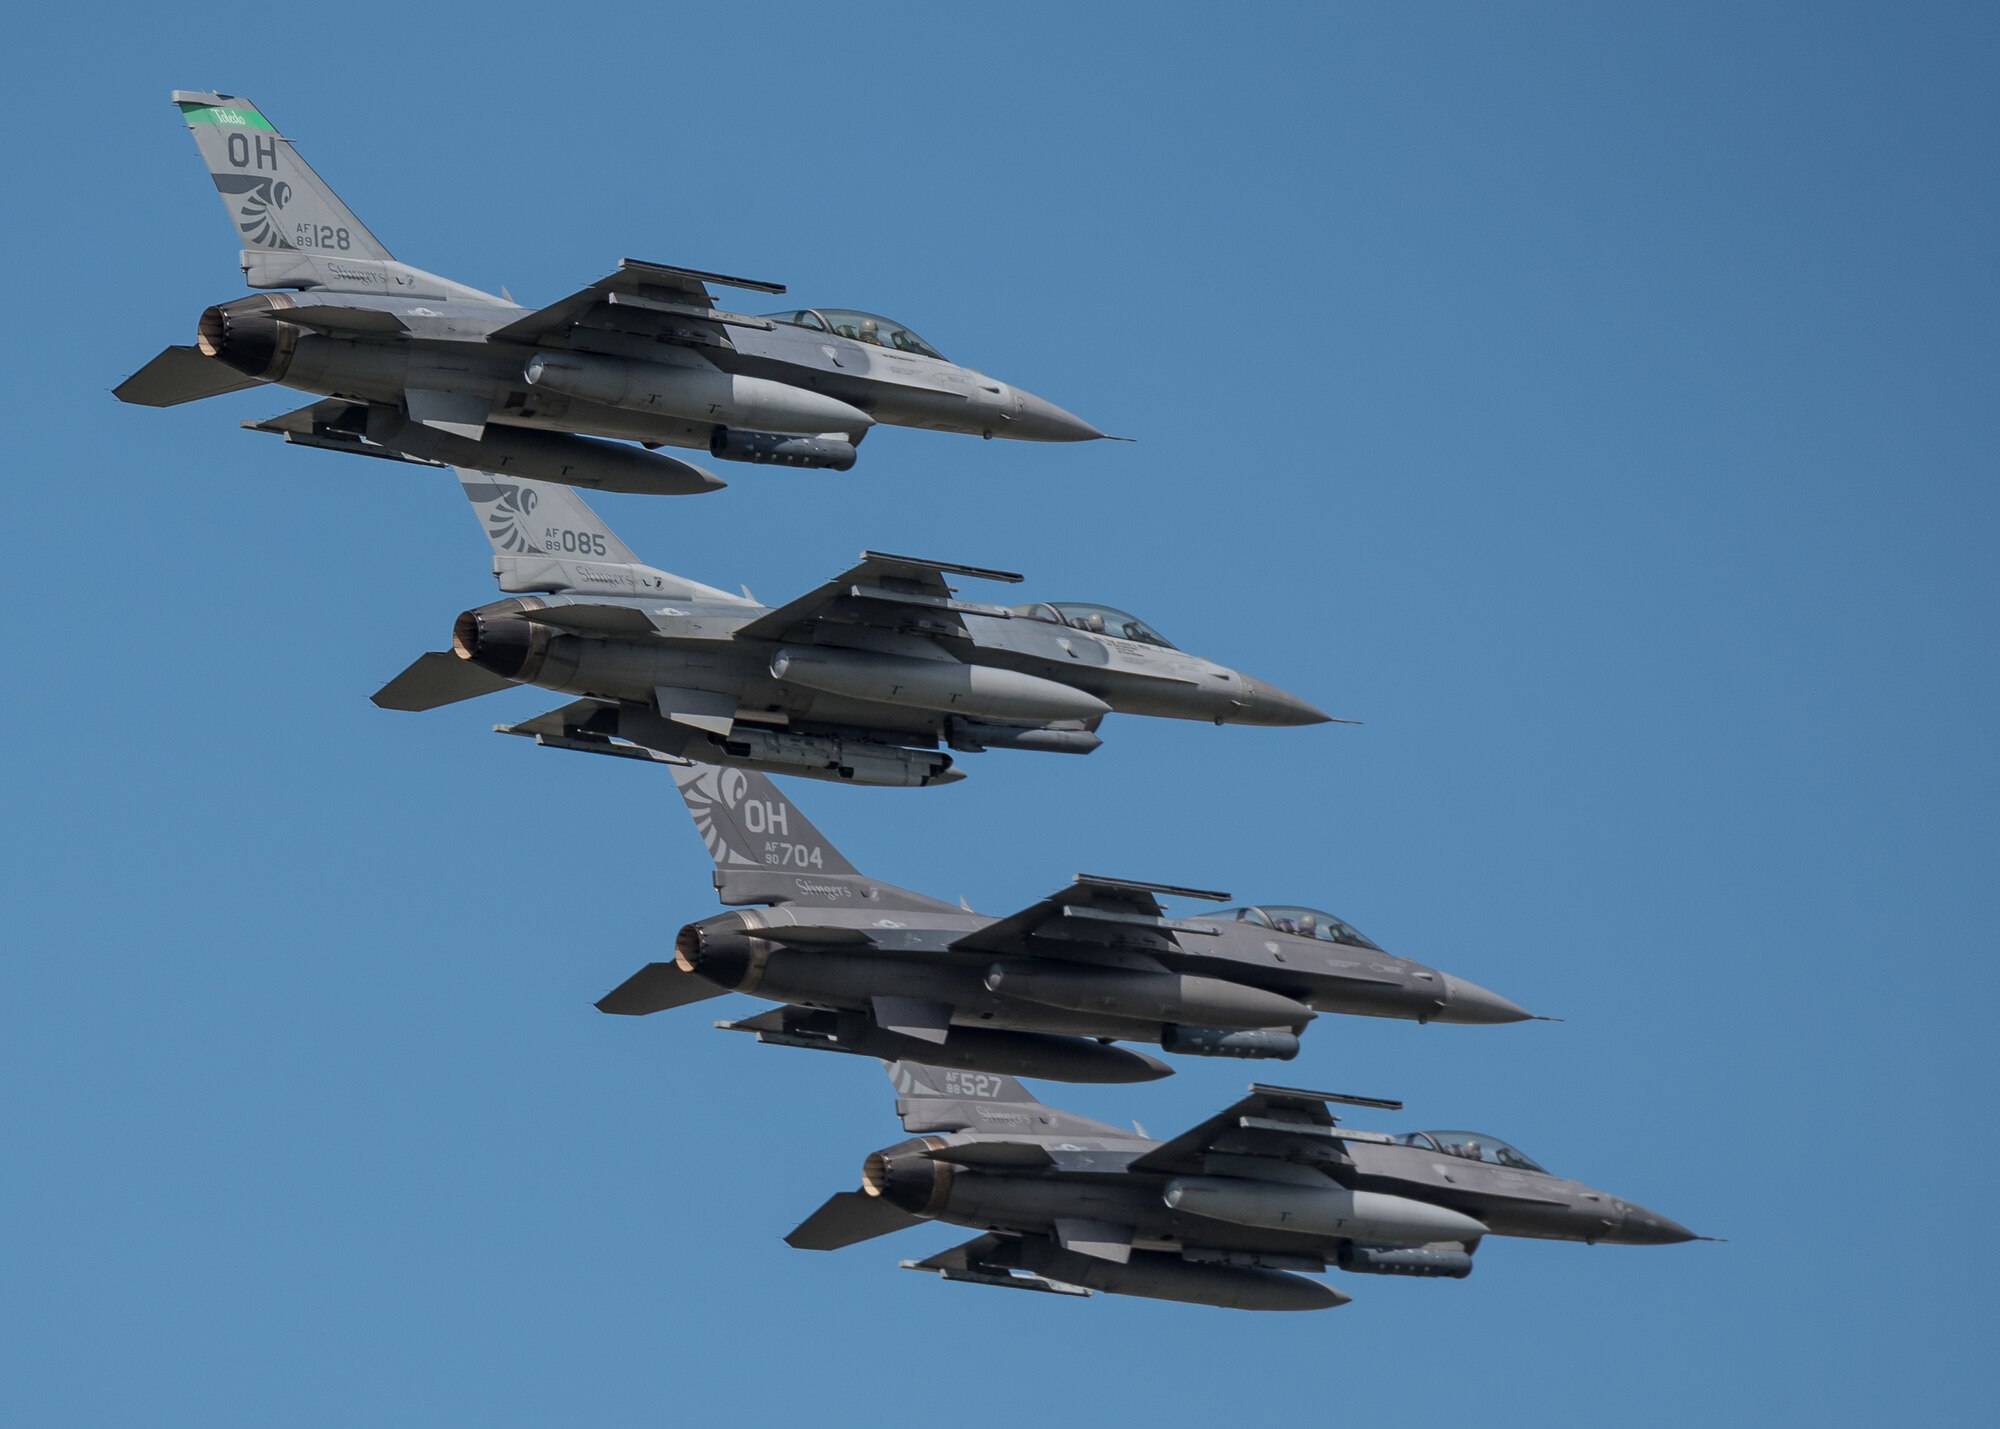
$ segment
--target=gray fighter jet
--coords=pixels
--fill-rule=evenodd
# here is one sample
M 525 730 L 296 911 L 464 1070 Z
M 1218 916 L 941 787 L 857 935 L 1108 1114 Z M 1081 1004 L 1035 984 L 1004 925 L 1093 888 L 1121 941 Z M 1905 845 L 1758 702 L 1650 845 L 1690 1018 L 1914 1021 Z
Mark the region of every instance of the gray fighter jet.
M 1013 1078 L 899 1062 L 889 1066 L 903 1128 L 914 1137 L 866 1157 L 860 1190 L 835 1194 L 785 1239 L 798 1249 L 832 1250 L 933 1220 L 981 1230 L 976 1239 L 905 1266 L 959 1281 L 1076 1295 L 1097 1291 L 1241 1309 L 1304 1310 L 1337 1307 L 1351 1298 L 1303 1274 L 1336 1268 L 1358 1273 L 1463 1279 L 1483 1236 L 1494 1235 L 1653 1246 L 1702 1239 L 1672 1220 L 1575 1181 L 1558 1178 L 1506 1143 L 1486 1134 L 1444 1130 L 1393 1135 L 1342 1128 L 1328 1102 L 1400 1110 L 1400 1102 L 1260 1085 L 1220 1114 L 1165 1142 L 1042 1104 Z
M 300 443 L 370 455 L 429 459 L 612 490 L 675 494 L 713 490 L 724 483 L 696 464 L 597 438 L 705 449 L 723 459 L 848 470 L 860 439 L 877 423 L 1040 442 L 1090 441 L 1106 434 L 1044 399 L 948 360 L 907 326 L 863 311 L 796 308 L 759 317 L 719 309 L 709 285 L 780 294 L 783 285 L 627 259 L 611 275 L 548 307 L 532 309 L 398 262 L 247 99 L 178 90 L 171 97 L 191 129 L 242 244 L 241 265 L 248 287 L 273 291 L 212 306 L 201 315 L 195 346 L 171 346 L 115 390 L 124 401 L 163 407 L 274 382 L 329 399 L 252 427 Z
M 776 609 L 642 564 L 571 488 L 460 470 L 459 477 L 492 546 L 501 590 L 547 593 L 498 601 L 457 616 L 451 650 L 423 655 L 373 697 L 381 707 L 419 711 L 527 683 L 583 698 L 506 731 L 583 751 L 630 755 L 647 749 L 718 763 L 862 784 L 920 786 L 963 778 L 939 742 L 961 751 L 1004 748 L 1081 754 L 1098 748 L 1097 725 L 1109 711 L 1234 724 L 1304 725 L 1330 717 L 1279 689 L 1177 649 L 1135 617 L 1103 606 L 1044 602 L 1004 608 L 958 600 L 945 573 L 1018 583 L 1017 574 L 874 553 L 830 582 Z
M 1242 907 L 1200 918 L 1170 917 L 1160 896 L 1224 901 L 1226 894 L 1089 875 L 1005 918 L 991 917 L 862 875 L 764 775 L 666 760 L 711 855 L 720 902 L 746 908 L 688 924 L 676 935 L 674 961 L 650 963 L 596 1004 L 608 1014 L 644 1015 L 739 991 L 783 1005 L 751 1018 L 716 1025 L 782 1045 L 909 1059 L 955 1068 L 1089 1082 L 1145 1081 L 1170 1073 L 1163 1061 L 1111 1044 L 1136 1040 L 1186 1055 L 1289 1059 L 1298 1053 L 1301 1030 L 1320 1012 L 1457 1023 L 1514 1023 L 1532 1015 L 1484 988 L 1387 952 L 1329 913 L 1293 906 Z

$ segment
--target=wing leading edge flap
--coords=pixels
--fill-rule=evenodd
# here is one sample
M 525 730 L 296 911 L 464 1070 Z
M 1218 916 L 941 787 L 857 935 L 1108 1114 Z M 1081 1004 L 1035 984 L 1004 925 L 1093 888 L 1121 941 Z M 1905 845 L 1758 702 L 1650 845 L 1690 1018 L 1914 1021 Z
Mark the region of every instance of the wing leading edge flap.
M 952 945 L 956 950 L 1003 953 L 1018 950 L 1025 940 L 1056 925 L 1065 939 L 1085 941 L 1137 943 L 1141 946 L 1178 946 L 1179 935 L 1217 936 L 1216 925 L 1167 917 L 1157 894 L 1224 902 L 1231 896 L 1222 892 L 1079 874 L 1068 887 L 966 936 Z
M 1343 1160 L 1338 1141 L 1337 1120 L 1328 1109 L 1328 1094 L 1258 1085 L 1247 1096 L 1184 1133 L 1153 1148 L 1132 1163 L 1132 1170 L 1198 1174 L 1209 1152 L 1294 1155 L 1311 1160 Z
M 777 294 L 785 292 L 785 285 L 624 258 L 615 272 L 551 305 L 532 311 L 491 333 L 490 340 L 539 343 L 602 309 L 616 314 L 611 326 L 625 328 L 633 317 L 649 333 L 656 324 L 647 315 L 655 313 L 717 326 L 731 322 L 755 326 L 769 326 L 765 321 L 717 311 L 707 284 Z M 717 331 L 719 341 L 728 340 Z
M 948 611 L 1005 615 L 1004 608 L 954 600 L 954 589 L 943 579 L 947 573 L 1014 584 L 1025 579 L 1017 573 L 866 551 L 858 564 L 794 600 L 766 612 L 737 632 L 737 639 L 782 639 L 838 602 L 847 599 L 904 604 Z

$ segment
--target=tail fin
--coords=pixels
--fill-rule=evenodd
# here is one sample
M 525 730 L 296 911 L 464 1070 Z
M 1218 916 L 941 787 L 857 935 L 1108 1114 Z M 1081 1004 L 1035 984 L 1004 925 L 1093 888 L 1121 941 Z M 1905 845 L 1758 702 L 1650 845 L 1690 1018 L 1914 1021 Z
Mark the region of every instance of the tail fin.
M 730 767 L 684 761 L 670 766 L 678 788 L 715 864 L 713 879 L 721 902 L 731 905 L 760 904 L 864 910 L 942 910 L 956 906 L 862 875 L 765 774 Z
M 454 469 L 497 557 L 523 555 L 567 556 L 627 565 L 638 564 L 636 556 L 570 486 L 514 477 L 500 477 L 467 468 Z
M 910 1061 L 884 1063 L 897 1096 L 896 1113 L 908 1133 L 961 1131 L 1007 1138 L 1042 1138 L 1054 1136 L 1088 1136 L 1132 1142 L 1133 1135 L 1119 1128 L 1041 1102 L 1015 1077 L 995 1073 L 943 1068 Z
M 493 573 L 503 592 L 580 592 L 682 599 L 710 599 L 742 604 L 740 597 L 644 564 L 571 486 L 516 477 L 503 477 L 467 468 L 453 468 L 493 550 Z
M 394 257 L 297 153 L 293 146 L 247 99 L 211 93 L 174 91 L 171 97 L 190 128 L 245 249 L 264 252 L 311 251 L 326 257 L 392 262 Z
M 884 1064 L 897 1096 L 897 1114 L 908 1130 L 936 1130 L 979 1125 L 990 1118 L 975 1118 L 956 1109 L 967 1103 L 1022 1108 L 1044 1106 L 1018 1079 L 1004 1074 L 948 1069 L 910 1061 L 897 1061 Z
M 671 767 L 677 786 L 714 861 L 719 889 L 724 877 L 736 872 L 788 870 L 830 879 L 858 879 L 859 872 L 789 800 L 765 774 L 696 762 Z

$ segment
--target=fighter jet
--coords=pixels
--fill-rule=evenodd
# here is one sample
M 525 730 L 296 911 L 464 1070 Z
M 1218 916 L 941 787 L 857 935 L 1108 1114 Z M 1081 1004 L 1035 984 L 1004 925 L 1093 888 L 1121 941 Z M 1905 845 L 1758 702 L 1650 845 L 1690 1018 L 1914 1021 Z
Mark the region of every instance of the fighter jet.
M 1308 1310 L 1345 1305 L 1351 1297 L 1305 1275 L 1333 1268 L 1364 1274 L 1464 1278 L 1485 1235 L 1655 1246 L 1704 1238 L 1663 1216 L 1572 1180 L 1560 1179 L 1497 1137 L 1460 1130 L 1387 1134 L 1343 1128 L 1329 1102 L 1400 1111 L 1401 1102 L 1253 1084 L 1250 1095 L 1185 1133 L 1164 1142 L 1043 1104 L 1012 1078 L 897 1062 L 888 1066 L 907 1140 L 866 1157 L 860 1190 L 835 1194 L 785 1239 L 797 1249 L 832 1250 L 934 1220 L 979 1230 L 976 1239 L 905 1266 L 957 1281 L 1074 1295 L 1102 1292 L 1241 1309 Z
M 638 747 L 717 763 L 861 784 L 921 786 L 964 777 L 938 743 L 963 752 L 1000 748 L 1083 754 L 1098 748 L 1097 725 L 1109 711 L 1235 724 L 1305 725 L 1330 717 L 1282 690 L 1175 648 L 1143 621 L 1110 607 L 1057 602 L 1000 607 L 958 600 L 945 574 L 1019 583 L 1017 574 L 874 553 L 821 587 L 776 608 L 643 565 L 571 488 L 460 470 L 459 477 L 494 551 L 493 569 L 502 591 L 548 593 L 511 598 L 461 613 L 453 626 L 452 649 L 423 655 L 372 698 L 384 709 L 423 710 L 526 683 L 582 697 L 505 731 L 588 752 L 634 754 Z
M 247 99 L 179 90 L 171 96 L 192 132 L 242 244 L 241 266 L 248 287 L 271 291 L 209 307 L 200 317 L 195 346 L 170 346 L 115 390 L 123 401 L 164 407 L 274 382 L 328 399 L 251 427 L 299 443 L 369 455 L 429 459 L 610 490 L 675 494 L 709 491 L 725 484 L 697 464 L 597 438 L 705 449 L 721 459 L 849 470 L 862 437 L 877 423 L 1044 443 L 1102 439 L 1099 429 L 1039 397 L 948 360 L 904 323 L 847 309 L 797 308 L 754 317 L 719 308 L 710 285 L 780 295 L 780 284 L 627 259 L 610 275 L 547 307 L 534 309 L 398 262 Z
M 741 909 L 688 924 L 675 937 L 673 961 L 649 963 L 596 1004 L 608 1014 L 645 1015 L 738 991 L 782 1004 L 757 1016 L 715 1025 L 779 1045 L 917 1060 L 943 1067 L 1086 1082 L 1150 1081 L 1172 1070 L 1159 1059 L 1112 1044 L 1118 1041 L 1153 1043 L 1182 1055 L 1288 1059 L 1298 1054 L 1301 1030 L 1321 1012 L 1455 1023 L 1503 1023 L 1530 1019 L 1521 1007 L 1468 981 L 1387 952 L 1331 914 L 1295 906 L 1246 906 L 1195 919 L 1168 916 L 1160 897 L 1226 901 L 1227 894 L 1089 875 L 1009 916 L 997 918 L 870 878 L 854 867 L 767 777 L 666 760 L 713 861 L 720 902 Z

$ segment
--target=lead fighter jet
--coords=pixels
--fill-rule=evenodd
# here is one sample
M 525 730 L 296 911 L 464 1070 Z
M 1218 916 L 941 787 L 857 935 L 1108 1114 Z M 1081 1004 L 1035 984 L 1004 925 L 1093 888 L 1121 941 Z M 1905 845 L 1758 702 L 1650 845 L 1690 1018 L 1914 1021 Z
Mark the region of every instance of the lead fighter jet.
M 755 317 L 719 308 L 710 285 L 781 294 L 784 285 L 628 259 L 612 274 L 540 310 L 399 263 L 247 99 L 176 90 L 171 97 L 192 132 L 243 246 L 240 263 L 248 287 L 273 291 L 212 306 L 201 315 L 195 346 L 170 346 L 115 390 L 123 401 L 163 407 L 274 382 L 328 399 L 252 427 L 300 443 L 378 456 L 437 460 L 608 490 L 676 494 L 714 490 L 725 483 L 695 463 L 598 439 L 705 449 L 721 459 L 847 470 L 870 427 L 886 424 L 1050 443 L 1103 438 L 1097 427 L 1030 393 L 949 361 L 907 326 L 866 312 L 802 307 Z
M 950 1280 L 1075 1295 L 1102 1292 L 1242 1309 L 1305 1310 L 1341 1306 L 1351 1297 L 1305 1275 L 1335 1268 L 1355 1273 L 1464 1279 L 1487 1235 L 1653 1246 L 1702 1239 L 1672 1220 L 1576 1181 L 1558 1178 L 1503 1141 L 1481 1133 L 1440 1131 L 1394 1135 L 1343 1128 L 1329 1103 L 1400 1110 L 1400 1102 L 1262 1085 L 1222 1112 L 1167 1142 L 1042 1104 L 1013 1078 L 899 1062 L 888 1067 L 907 1140 L 867 1156 L 860 1190 L 837 1193 L 785 1238 L 794 1248 L 832 1250 L 934 1220 L 981 1230 L 974 1240 L 905 1266 Z
M 1299 725 L 1326 722 L 1328 715 L 1274 687 L 1174 648 L 1139 619 L 1107 607 L 1056 602 L 1001 607 L 958 600 L 946 574 L 1017 583 L 1018 574 L 868 552 L 858 566 L 777 609 L 644 565 L 570 488 L 459 470 L 459 478 L 494 551 L 493 570 L 502 590 L 547 592 L 485 605 L 457 616 L 450 650 L 423 655 L 372 698 L 384 709 L 424 710 L 525 683 L 580 696 L 575 702 L 505 731 L 588 752 L 634 754 L 646 749 L 718 763 L 862 784 L 920 786 L 963 778 L 938 743 L 963 751 L 1002 748 L 1086 754 L 1098 747 L 1097 725 L 1111 711 L 1232 724 Z
M 714 881 L 722 903 L 746 907 L 686 925 L 675 938 L 673 961 L 648 964 L 596 1004 L 608 1014 L 646 1015 L 738 991 L 782 1004 L 757 1016 L 716 1025 L 782 1045 L 917 1060 L 940 1066 L 1086 1082 L 1150 1081 L 1171 1071 L 1161 1060 L 1111 1044 L 1121 1040 L 1151 1043 L 1185 1055 L 1288 1059 L 1298 1053 L 1302 1028 L 1321 1012 L 1457 1023 L 1512 1023 L 1532 1016 L 1511 1001 L 1442 971 L 1387 953 L 1344 922 L 1318 910 L 1289 906 L 1242 907 L 1195 919 L 1168 916 L 1161 896 L 1223 901 L 1224 894 L 1086 875 L 1010 916 L 995 918 L 869 877 L 860 872 L 762 775 L 666 760 L 714 862 Z

